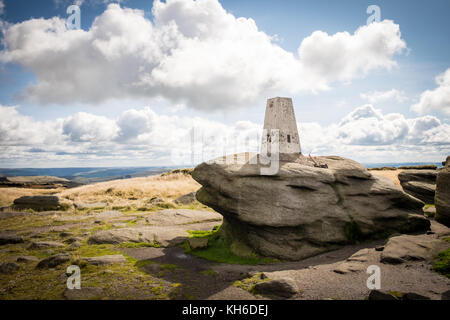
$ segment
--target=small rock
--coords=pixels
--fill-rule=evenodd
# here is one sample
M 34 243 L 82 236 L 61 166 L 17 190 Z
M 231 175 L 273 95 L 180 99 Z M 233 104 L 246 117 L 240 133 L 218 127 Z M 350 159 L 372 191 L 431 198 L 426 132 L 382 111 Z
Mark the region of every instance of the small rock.
M 383 292 L 378 290 L 371 290 L 368 297 L 368 300 L 398 300 L 396 297 L 388 293 Z
M 62 247 L 65 245 L 63 244 L 58 242 L 52 241 L 43 241 L 41 242 L 32 242 L 28 248 L 29 249 L 33 250 L 36 249 L 51 248 L 56 247 Z
M 73 290 L 67 289 L 65 290 L 63 295 L 66 299 L 71 300 L 87 300 L 98 299 L 102 297 L 103 291 L 101 288 L 93 287 L 83 287 L 80 289 L 71 289 Z
M 123 255 L 104 255 L 106 256 L 90 257 L 85 257 L 81 259 L 84 260 L 88 263 L 94 265 L 104 265 L 116 263 L 123 263 L 127 261 Z
M 66 232 L 61 232 L 60 235 L 60 237 L 65 238 L 65 237 L 69 237 L 73 235 L 73 233 L 65 231 Z
M 163 203 L 164 203 L 164 200 L 162 198 L 156 197 L 152 197 L 154 198 L 151 198 L 149 202 L 152 204 Z
M 38 263 L 37 268 L 53 268 L 61 264 L 68 262 L 70 259 L 70 255 L 66 253 L 61 253 L 63 254 L 57 254 L 43 260 Z
M 31 262 L 36 262 L 40 260 L 37 257 L 33 256 L 21 256 L 19 257 L 18 257 L 16 261 L 19 262 L 26 262 L 24 263 Z
M 10 234 L 0 234 L 0 245 L 13 244 L 23 243 L 24 241 L 23 237 L 21 236 L 14 235 Z
M 197 249 L 206 248 L 208 245 L 208 239 L 206 238 L 190 238 L 188 239 L 189 247 L 193 250 Z
M 272 280 L 258 283 L 254 285 L 253 289 L 255 293 L 263 295 L 275 296 L 285 298 L 290 298 L 298 292 L 298 288 L 294 280 L 289 278 L 284 278 L 286 279 Z
M 16 272 L 20 269 L 20 266 L 17 264 L 13 262 L 5 262 L 7 263 L 2 263 L 0 266 L 0 273 L 3 274 L 12 274 Z
M 70 248 L 75 249 L 80 248 L 82 245 L 82 243 L 78 241 L 74 242 L 70 245 Z
M 337 266 L 333 271 L 339 274 L 346 274 L 352 272 L 357 272 L 362 271 L 366 269 L 366 266 L 363 264 L 358 262 L 346 261 Z
M 175 203 L 180 204 L 188 204 L 192 203 L 196 201 L 196 192 L 192 192 L 187 194 L 186 194 L 174 200 Z
M 83 241 L 83 238 L 79 237 L 71 237 L 71 238 L 64 240 L 64 242 L 70 244 L 75 242 L 79 242 Z

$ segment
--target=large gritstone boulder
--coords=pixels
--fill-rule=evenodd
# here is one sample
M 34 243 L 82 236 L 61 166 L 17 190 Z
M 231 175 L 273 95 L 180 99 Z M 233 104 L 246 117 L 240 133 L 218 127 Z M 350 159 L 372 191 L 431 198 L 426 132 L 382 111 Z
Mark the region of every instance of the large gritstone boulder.
M 366 239 L 383 237 L 390 233 L 403 232 L 424 231 L 429 229 L 430 222 L 421 215 L 423 202 L 405 193 L 389 179 L 374 176 L 363 166 L 357 162 L 336 156 L 318 157 L 313 163 L 301 155 L 279 162 L 279 170 L 273 175 L 261 175 L 261 164 L 259 154 L 246 154 L 234 155 L 234 159 L 245 159 L 239 163 L 229 164 L 230 156 L 200 164 L 193 172 L 193 178 L 203 186 L 197 193 L 197 200 L 213 208 L 224 216 L 224 221 L 221 231 L 233 242 L 246 245 L 258 254 L 284 259 L 297 260 L 331 250 L 343 245 Z M 328 168 L 316 167 L 317 163 Z
M 450 227 L 450 156 L 448 156 L 445 163 L 443 168 L 438 171 L 436 186 L 435 204 L 436 210 L 436 214 L 435 219 L 446 226 Z
M 436 185 L 437 170 L 406 170 L 399 173 L 398 178 L 404 191 L 409 194 L 421 200 L 427 204 L 433 204 L 434 200 Z

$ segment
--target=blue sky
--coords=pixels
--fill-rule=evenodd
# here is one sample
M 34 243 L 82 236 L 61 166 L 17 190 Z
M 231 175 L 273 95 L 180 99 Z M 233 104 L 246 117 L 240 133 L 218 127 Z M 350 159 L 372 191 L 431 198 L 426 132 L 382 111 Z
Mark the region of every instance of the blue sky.
M 0 147 L 6 156 L 0 157 L 0 166 L 135 165 L 159 165 L 172 161 L 174 150 L 182 148 L 187 133 L 194 124 L 203 132 L 221 127 L 220 133 L 235 136 L 244 121 L 248 132 L 258 132 L 263 121 L 266 99 L 274 95 L 287 95 L 293 98 L 304 152 L 318 154 L 339 154 L 362 162 L 441 161 L 450 151 L 449 88 L 445 72 L 450 66 L 449 18 L 450 1 L 428 1 L 230 1 L 202 0 L 193 6 L 194 0 L 162 2 L 158 26 L 152 13 L 153 1 L 135 0 L 121 1 L 119 9 L 115 10 L 102 0 L 81 0 L 81 24 L 86 50 L 76 47 L 76 41 L 61 33 L 50 48 L 29 52 L 31 46 L 45 42 L 30 38 L 37 37 L 35 30 L 45 30 L 44 21 L 54 18 L 67 19 L 66 8 L 75 2 L 66 0 L 4 0 L 2 19 L 3 39 L 0 62 L 0 104 L 3 109 L 4 126 L 0 126 Z M 95 34 L 92 27 L 95 18 L 104 16 L 102 28 L 109 23 L 108 19 L 123 19 L 116 23 L 125 30 L 136 12 L 126 15 L 125 8 L 144 10 L 144 19 L 157 29 L 162 29 L 174 21 L 181 36 L 193 41 L 192 25 L 205 21 L 206 31 L 199 28 L 197 48 L 205 44 L 205 61 L 179 60 L 174 62 L 169 51 L 161 58 L 159 53 L 136 57 L 139 53 L 123 49 L 112 75 L 99 83 L 92 80 L 99 93 L 92 92 L 79 82 L 94 79 L 87 72 L 68 72 L 67 64 L 76 62 L 87 70 L 91 69 L 89 57 L 79 62 L 64 49 L 52 50 L 63 42 L 80 55 L 90 56 L 93 51 L 88 45 L 109 36 L 107 28 Z M 355 32 L 366 25 L 368 5 L 379 5 L 382 20 L 394 21 L 382 30 L 373 26 L 358 38 Z M 127 86 L 142 80 L 133 68 L 137 64 L 143 64 L 145 77 L 160 67 L 163 78 L 149 80 L 138 94 L 122 87 L 125 78 L 131 78 Z M 125 38 L 123 30 L 113 30 L 121 46 L 142 46 L 141 41 L 148 23 L 142 20 L 142 26 Z M 224 70 L 244 79 L 236 81 L 201 73 L 236 60 L 243 61 L 237 70 Z M 214 45 L 220 46 L 235 35 L 233 27 L 244 33 L 237 41 L 244 51 L 222 56 Z M 131 109 L 144 125 L 132 136 L 125 120 Z M 56 137 L 44 136 L 26 141 L 27 129 L 19 128 L 27 121 L 32 130 L 54 132 Z M 266 50 L 259 55 L 273 56 L 273 60 L 262 57 L 261 75 L 247 53 L 258 48 Z M 69 102 L 49 90 L 43 92 L 40 88 L 45 78 L 55 90 L 68 90 Z M 250 45 L 257 34 L 248 22 L 251 17 L 260 32 L 272 40 L 260 39 Z M 272 68 L 271 64 L 290 69 L 298 67 L 300 71 L 288 76 Z M 199 85 L 193 75 L 210 79 L 217 86 Z M 13 28 L 25 23 L 28 27 L 32 18 L 44 18 L 33 28 Z M 187 55 L 197 50 L 181 42 L 173 48 L 184 48 Z M 155 141 L 159 135 L 173 138 L 170 144 Z M 304 55 L 313 54 L 309 60 L 299 57 L 299 46 L 304 47 Z M 162 43 L 158 49 L 149 44 L 141 50 L 167 50 Z M 105 60 L 112 57 L 116 52 L 102 50 Z M 106 126 L 105 132 L 91 130 L 96 124 Z M 26 151 L 37 147 L 45 151 L 38 154 Z M 212 54 L 219 54 L 223 60 L 216 64 Z M 175 68 L 188 73 L 177 78 Z M 168 127 L 175 128 L 169 132 L 154 132 Z M 239 17 L 245 18 L 246 26 L 240 26 Z M 445 79 L 439 85 L 435 78 L 440 75 Z M 111 71 L 105 63 L 105 70 L 97 71 L 105 74 Z M 326 32 L 326 37 L 319 37 L 317 31 Z M 232 20 L 226 18 L 226 12 L 235 16 Z M 344 119 L 352 119 L 352 125 L 346 125 Z M 31 43 L 15 41 L 24 37 Z M 93 64 L 92 69 L 105 61 L 101 60 Z M 379 48 L 388 42 L 392 48 Z M 173 62 L 172 70 L 163 69 Z M 116 43 L 110 37 L 109 48 Z M 397 25 L 402 35 L 394 32 Z M 28 91 L 31 84 L 37 91 Z M 11 129 L 11 123 L 20 123 Z M 338 36 L 346 31 L 347 37 Z M 323 58 L 315 59 L 313 53 Z M 105 12 L 116 12 L 109 16 Z

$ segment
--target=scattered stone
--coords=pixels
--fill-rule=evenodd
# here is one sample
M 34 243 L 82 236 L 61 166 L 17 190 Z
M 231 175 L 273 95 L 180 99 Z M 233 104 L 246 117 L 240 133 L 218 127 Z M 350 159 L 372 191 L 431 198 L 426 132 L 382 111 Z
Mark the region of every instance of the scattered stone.
M 54 241 L 43 241 L 41 242 L 33 242 L 29 245 L 28 249 L 33 250 L 38 249 L 51 248 L 60 247 L 64 247 L 64 244 Z
M 206 248 L 208 245 L 208 239 L 206 238 L 189 238 L 188 241 L 189 246 L 192 250 Z
M 95 265 L 104 265 L 118 263 L 123 263 L 127 261 L 123 255 L 104 255 L 106 256 L 90 257 L 83 257 L 82 260 L 83 260 L 90 264 Z
M 27 209 L 32 209 L 36 211 L 42 211 L 59 210 L 63 208 L 61 203 L 59 197 L 55 196 L 43 195 L 39 195 L 35 196 L 25 196 L 15 199 L 14 202 L 13 207 L 20 210 Z
M 233 242 L 237 241 L 244 242 L 258 254 L 288 260 L 297 260 L 316 255 L 359 240 L 386 232 L 406 232 L 425 231 L 429 229 L 430 222 L 422 217 L 423 202 L 405 193 L 402 189 L 389 179 L 373 175 L 362 165 L 355 161 L 336 156 L 316 157 L 316 162 L 329 168 L 315 167 L 313 163 L 301 155 L 279 160 L 275 175 L 261 175 L 262 171 L 265 167 L 260 164 L 260 155 L 249 153 L 233 155 L 243 162 L 226 160 L 234 156 L 223 157 L 203 163 L 196 167 L 192 174 L 193 178 L 202 185 L 196 196 L 200 202 L 211 207 L 224 216 L 224 221 L 220 231 Z
M 18 257 L 16 261 L 18 262 L 22 262 L 26 263 L 31 262 L 36 262 L 40 260 L 37 257 L 33 256 L 21 256 L 19 257 Z
M 285 298 L 289 298 L 293 296 L 298 293 L 298 288 L 295 281 L 290 278 L 286 278 L 282 279 L 276 280 L 271 280 L 258 283 L 253 286 L 253 292 L 257 294 L 263 295 L 280 297 Z
M 357 262 L 345 261 L 336 266 L 336 267 L 333 271 L 339 274 L 344 274 L 366 270 L 366 266 L 364 264 Z
M 164 203 L 165 202 L 162 198 L 156 197 L 152 197 L 154 198 L 151 198 L 149 202 L 152 204 Z
M 99 202 L 92 203 L 78 202 L 74 202 L 74 207 L 81 210 L 88 209 L 102 209 L 108 206 L 108 204 L 107 203 Z
M 23 243 L 24 242 L 24 238 L 21 236 L 16 235 L 12 234 L 0 234 L 0 245 L 13 244 Z
M 76 249 L 81 247 L 82 245 L 82 243 L 77 241 L 70 244 L 70 246 L 71 249 Z
M 69 237 L 73 235 L 73 233 L 65 231 L 60 233 L 60 237 L 65 238 L 65 237 Z
M 436 213 L 435 217 L 436 221 L 440 222 L 450 228 L 450 156 L 448 156 L 444 165 L 445 166 L 438 171 L 436 185 L 436 192 L 435 201 Z
M 418 261 L 431 260 L 439 251 L 443 250 L 449 246 L 446 242 L 435 238 L 424 235 L 403 235 L 395 237 L 389 239 L 383 252 L 382 252 L 380 261 L 384 263 L 395 264 L 399 264 L 408 261 Z
M 98 299 L 102 298 L 103 293 L 103 289 L 95 287 L 83 287 L 80 289 L 71 289 L 73 290 L 67 289 L 65 290 L 63 296 L 68 300 L 87 300 Z
M 398 298 L 388 293 L 383 292 L 378 290 L 371 290 L 368 297 L 368 300 L 398 300 Z
M 3 274 L 12 274 L 16 272 L 20 269 L 20 266 L 17 264 L 13 262 L 8 262 L 0 264 L 0 273 Z
M 63 241 L 66 243 L 71 244 L 75 242 L 79 242 L 83 241 L 83 238 L 79 237 L 72 237 Z
M 178 204 L 185 205 L 190 204 L 197 201 L 196 198 L 196 192 L 193 192 L 186 194 L 180 197 L 175 200 L 173 201 Z
M 44 259 L 38 263 L 37 268 L 53 268 L 57 266 L 67 262 L 70 261 L 70 255 L 66 253 L 60 253 L 62 254 L 57 254 L 45 259 Z

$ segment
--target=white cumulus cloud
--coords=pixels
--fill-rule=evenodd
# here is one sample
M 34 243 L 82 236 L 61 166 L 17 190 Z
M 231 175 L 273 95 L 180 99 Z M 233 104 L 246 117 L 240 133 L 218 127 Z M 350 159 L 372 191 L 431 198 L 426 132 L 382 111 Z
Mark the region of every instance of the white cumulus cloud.
M 406 101 L 408 99 L 405 94 L 404 91 L 402 91 L 395 89 L 390 89 L 392 90 L 384 91 L 374 91 L 365 93 L 361 93 L 360 96 L 362 99 L 366 100 L 371 104 L 375 104 L 380 103 L 386 101 L 394 100 L 401 103 Z
M 432 90 L 427 90 L 422 93 L 418 102 L 411 107 L 412 110 L 420 114 L 424 114 L 428 112 L 435 111 L 439 111 L 445 114 L 450 115 L 450 68 L 443 73 L 437 76 L 435 80 L 438 87 Z
M 301 92 L 315 92 L 328 89 L 335 83 L 350 81 L 355 78 L 365 76 L 371 69 L 389 69 L 396 65 L 393 57 L 407 47 L 402 39 L 398 25 L 388 20 L 361 27 L 353 33 L 342 32 L 331 35 L 321 31 L 316 31 L 302 41 L 296 53 L 289 52 L 277 45 L 274 38 L 258 29 L 255 21 L 250 18 L 236 17 L 226 11 L 217 0 L 168 0 L 164 2 L 155 0 L 152 11 L 154 23 L 145 17 L 143 11 L 121 7 L 117 4 L 110 4 L 102 14 L 98 16 L 88 30 L 67 30 L 63 19 L 56 17 L 49 19 L 33 19 L 3 27 L 4 49 L 0 54 L 0 61 L 18 64 L 35 74 L 37 82 L 26 89 L 24 96 L 35 102 L 46 104 L 97 103 L 116 98 L 164 97 L 176 104 L 184 104 L 190 108 L 205 109 L 245 106 L 273 94 L 293 94 Z

